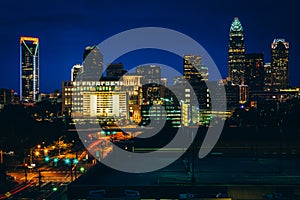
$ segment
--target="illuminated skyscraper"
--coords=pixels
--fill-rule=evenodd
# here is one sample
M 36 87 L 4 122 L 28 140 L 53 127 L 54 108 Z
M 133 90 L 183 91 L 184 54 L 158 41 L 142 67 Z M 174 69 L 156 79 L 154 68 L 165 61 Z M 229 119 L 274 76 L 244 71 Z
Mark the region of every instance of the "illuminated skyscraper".
M 289 43 L 284 40 L 286 39 L 274 39 L 273 43 L 271 45 L 271 65 L 272 81 L 272 85 L 271 89 L 275 90 L 284 89 L 288 87 L 289 85 L 289 57 Z
M 201 56 L 193 55 L 184 55 L 184 66 L 183 70 L 184 74 L 184 78 L 193 84 L 199 83 L 203 78 L 201 73 L 202 69 L 202 58 Z M 208 77 L 208 71 L 206 72 L 204 72 L 203 75 Z
M 265 86 L 264 90 L 266 91 L 270 91 L 271 90 L 272 82 L 272 75 L 271 64 L 272 63 L 268 62 L 264 64 L 264 82 Z
M 228 76 L 232 84 L 242 84 L 244 81 L 245 60 L 245 50 L 244 41 L 243 28 L 240 21 L 239 21 L 238 17 L 235 17 L 230 27 L 228 57 L 228 67 L 229 73 L 228 71 Z
M 78 75 L 82 73 L 83 66 L 79 64 L 77 64 L 73 66 L 71 70 L 71 81 L 75 81 L 78 76 Z
M 96 46 L 87 46 L 85 49 L 83 57 L 83 72 L 81 78 L 82 80 L 87 81 L 99 81 L 102 76 L 103 72 L 103 56 L 98 47 Z
M 20 40 L 20 100 L 27 102 L 33 101 L 33 102 L 37 101 L 39 92 L 39 38 L 31 37 L 21 37 Z

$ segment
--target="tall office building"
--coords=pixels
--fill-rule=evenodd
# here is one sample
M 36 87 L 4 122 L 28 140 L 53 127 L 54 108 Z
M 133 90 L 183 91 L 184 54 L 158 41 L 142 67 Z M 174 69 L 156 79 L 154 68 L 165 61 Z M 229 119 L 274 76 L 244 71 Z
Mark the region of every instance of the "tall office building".
M 229 39 L 228 60 L 228 77 L 232 84 L 243 84 L 244 80 L 245 60 L 245 50 L 244 41 L 243 28 L 240 21 L 239 21 L 238 17 L 235 17 L 232 23 L 230 28 Z
M 201 72 L 202 68 L 202 57 L 197 55 L 184 55 L 184 65 L 183 70 L 184 74 L 184 78 L 190 82 L 191 84 L 195 84 L 200 82 L 202 80 L 202 76 Z
M 37 101 L 39 92 L 39 38 L 31 37 L 21 37 L 20 40 L 20 100 L 24 102 L 33 102 Z
M 271 58 L 272 88 L 270 89 L 277 90 L 284 89 L 288 88 L 289 84 L 289 43 L 284 40 L 286 39 L 274 39 L 273 43 L 271 45 Z
M 109 64 L 106 70 L 106 77 L 110 79 L 114 79 L 118 80 L 128 71 L 124 70 L 124 65 L 121 63 L 112 63 L 110 64 Z
M 71 81 L 76 81 L 76 79 L 78 76 L 79 75 L 82 73 L 83 67 L 82 65 L 78 64 L 77 64 L 73 66 L 71 70 Z
M 272 63 L 268 62 L 264 64 L 264 82 L 265 86 L 264 90 L 266 91 L 270 91 L 271 90 L 272 82 L 272 75 L 271 64 Z
M 142 66 L 138 66 L 136 69 L 136 74 L 142 76 L 141 82 L 143 85 L 146 84 L 154 83 L 159 84 L 161 83 L 161 70 L 160 66 L 152 65 L 146 65 Z
M 264 54 L 260 53 L 252 53 L 248 54 L 245 54 L 245 77 L 244 75 L 245 84 L 249 86 L 251 92 L 252 91 L 260 91 L 264 90 L 265 85 L 264 82 L 265 81 L 264 78 L 265 78 L 264 73 Z
M 85 49 L 83 56 L 83 71 L 82 76 L 80 76 L 81 79 L 85 81 L 99 81 L 103 74 L 103 56 L 98 47 L 96 46 L 87 46 Z

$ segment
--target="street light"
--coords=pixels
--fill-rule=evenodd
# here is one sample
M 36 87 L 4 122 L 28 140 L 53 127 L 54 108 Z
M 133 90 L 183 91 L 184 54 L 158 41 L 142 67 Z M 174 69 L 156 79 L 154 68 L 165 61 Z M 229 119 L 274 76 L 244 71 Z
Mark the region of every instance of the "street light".
M 45 159 L 46 162 L 49 162 L 50 161 L 50 157 L 48 156 L 46 156 Z
M 69 165 L 71 162 L 69 158 L 67 158 L 63 161 L 65 161 L 65 164 Z

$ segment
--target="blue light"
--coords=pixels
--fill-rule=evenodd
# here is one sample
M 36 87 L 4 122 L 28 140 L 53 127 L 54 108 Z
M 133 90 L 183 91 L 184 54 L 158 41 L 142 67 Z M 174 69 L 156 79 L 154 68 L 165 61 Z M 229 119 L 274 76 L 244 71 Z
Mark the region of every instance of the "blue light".
M 70 164 L 70 160 L 71 159 L 67 158 L 64 160 L 66 164 Z
M 47 155 L 45 158 L 46 163 L 47 162 L 51 161 L 50 160 L 50 159 Z

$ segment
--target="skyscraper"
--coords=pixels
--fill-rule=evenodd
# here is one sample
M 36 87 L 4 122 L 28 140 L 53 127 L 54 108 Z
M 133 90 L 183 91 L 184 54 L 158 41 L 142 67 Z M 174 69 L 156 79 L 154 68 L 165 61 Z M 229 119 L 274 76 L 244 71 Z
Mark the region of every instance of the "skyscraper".
M 288 87 L 289 85 L 289 43 L 284 40 L 286 39 L 274 39 L 273 43 L 271 45 L 271 65 L 272 81 L 272 85 L 271 89 L 275 90 L 284 89 Z
M 76 81 L 76 79 L 78 76 L 78 75 L 82 73 L 83 66 L 79 64 L 77 64 L 73 66 L 71 70 L 71 81 Z
M 154 83 L 159 84 L 161 83 L 161 70 L 160 66 L 154 65 L 143 65 L 145 66 L 140 66 L 136 67 L 136 71 L 137 75 L 143 76 L 142 77 L 141 82 L 143 85 L 146 84 Z
M 81 78 L 85 81 L 99 81 L 103 74 L 103 56 L 98 47 L 96 46 L 87 46 L 85 49 L 83 56 L 83 72 Z
M 114 79 L 118 80 L 128 71 L 124 70 L 124 65 L 121 63 L 112 63 L 110 64 L 109 64 L 106 70 L 106 77 L 110 79 Z
M 21 37 L 20 40 L 20 100 L 26 102 L 33 102 L 37 101 L 39 92 L 39 38 L 31 37 Z
M 202 67 L 202 58 L 201 56 L 193 55 L 184 55 L 184 65 L 183 70 L 184 74 L 184 78 L 192 84 L 194 84 L 199 83 L 202 79 L 201 69 Z
M 264 77 L 265 75 L 264 80 L 265 87 L 264 89 L 265 91 L 269 91 L 271 90 L 272 82 L 272 73 L 271 64 L 272 63 L 268 62 L 264 64 Z
M 240 21 L 239 21 L 238 17 L 235 17 L 232 23 L 230 28 L 229 39 L 228 60 L 228 76 L 232 84 L 242 84 L 244 81 L 245 59 L 245 50 L 244 41 L 243 28 Z
M 264 54 L 260 53 L 248 53 L 250 54 L 245 54 L 245 73 L 244 78 L 245 84 L 249 86 L 251 92 L 252 91 L 262 91 L 264 88 L 264 77 L 265 79 L 264 72 Z

